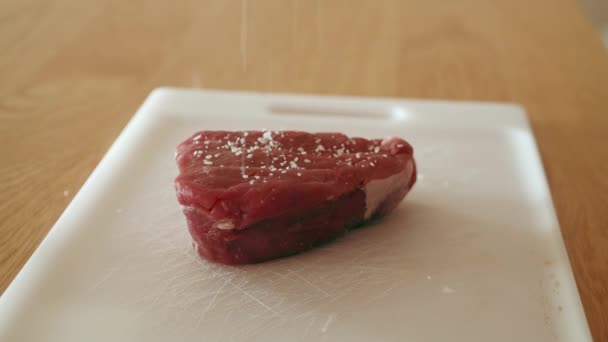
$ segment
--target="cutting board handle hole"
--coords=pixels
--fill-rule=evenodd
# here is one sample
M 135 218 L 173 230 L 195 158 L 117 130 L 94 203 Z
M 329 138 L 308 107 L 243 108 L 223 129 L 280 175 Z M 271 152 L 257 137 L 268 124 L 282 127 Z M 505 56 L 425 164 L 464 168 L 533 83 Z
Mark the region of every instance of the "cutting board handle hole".
M 269 112 L 274 115 L 289 116 L 312 116 L 324 118 L 333 118 L 337 117 L 342 118 L 369 119 L 399 121 L 405 120 L 407 116 L 407 112 L 402 108 L 397 107 L 393 108 L 376 108 L 372 109 L 368 108 L 345 108 L 298 105 L 276 104 L 272 104 L 268 106 Z

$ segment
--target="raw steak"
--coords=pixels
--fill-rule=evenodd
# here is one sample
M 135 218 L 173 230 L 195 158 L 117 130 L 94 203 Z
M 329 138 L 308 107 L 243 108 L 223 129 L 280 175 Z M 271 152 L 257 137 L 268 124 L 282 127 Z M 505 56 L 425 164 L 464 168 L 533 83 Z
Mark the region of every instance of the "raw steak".
M 208 260 L 226 264 L 238 264 L 253 263 L 300 252 L 337 237 L 367 220 L 385 215 L 395 208 L 415 183 L 416 171 L 412 147 L 404 140 L 393 137 L 382 140 L 369 140 L 361 138 L 351 138 L 339 133 L 309 133 L 293 131 L 246 131 L 238 132 L 216 131 L 202 131 L 195 134 L 177 147 L 176 158 L 180 173 L 175 182 L 178 200 L 182 204 L 197 253 Z

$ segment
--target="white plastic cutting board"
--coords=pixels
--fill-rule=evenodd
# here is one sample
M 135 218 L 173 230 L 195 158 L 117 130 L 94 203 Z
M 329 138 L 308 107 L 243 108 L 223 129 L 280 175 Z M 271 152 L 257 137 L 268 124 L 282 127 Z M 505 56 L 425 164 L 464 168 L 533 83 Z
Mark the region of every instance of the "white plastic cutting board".
M 523 110 L 512 105 L 254 94 L 171 89 L 154 90 L 12 284 L 0 298 L 0 341 L 583 341 L 591 339 L 566 254 L 537 150 Z M 238 267 L 223 266 L 199 260 L 192 250 L 184 218 L 175 199 L 172 182 L 177 172 L 173 159 L 174 147 L 196 130 L 225 129 L 235 130 L 263 128 L 315 131 L 339 131 L 363 137 L 402 136 L 413 144 L 419 167 L 419 181 L 400 207 L 390 217 L 308 253 L 261 264 Z

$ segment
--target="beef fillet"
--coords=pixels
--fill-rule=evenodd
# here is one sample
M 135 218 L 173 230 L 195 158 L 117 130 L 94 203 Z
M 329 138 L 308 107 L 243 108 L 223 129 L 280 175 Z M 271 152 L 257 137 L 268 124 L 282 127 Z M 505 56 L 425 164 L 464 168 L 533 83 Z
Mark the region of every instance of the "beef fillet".
M 415 183 L 416 171 L 412 147 L 400 138 L 375 139 L 351 138 L 339 133 L 309 133 L 294 131 L 202 131 L 196 133 L 177 147 L 176 158 L 180 173 L 175 182 L 178 200 L 182 204 L 196 251 L 201 256 L 212 261 L 227 264 L 242 264 L 259 262 L 300 252 L 340 236 L 349 229 L 375 217 L 386 215 L 395 208 Z

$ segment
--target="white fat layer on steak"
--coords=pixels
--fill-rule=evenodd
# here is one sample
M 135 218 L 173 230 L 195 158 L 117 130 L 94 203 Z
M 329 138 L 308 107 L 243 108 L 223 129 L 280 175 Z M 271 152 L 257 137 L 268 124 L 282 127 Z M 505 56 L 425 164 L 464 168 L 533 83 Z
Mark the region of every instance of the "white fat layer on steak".
M 230 230 L 234 228 L 236 228 L 235 227 L 234 223 L 228 220 L 224 220 L 226 221 L 221 221 L 215 224 L 218 229 L 226 230 Z
M 366 196 L 366 209 L 364 219 L 369 219 L 389 195 L 394 191 L 408 182 L 411 175 L 413 166 L 411 162 L 409 162 L 406 168 L 401 172 L 383 179 L 376 179 L 369 182 L 365 185 L 364 189 Z

